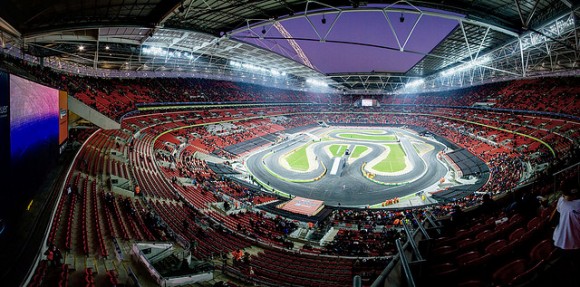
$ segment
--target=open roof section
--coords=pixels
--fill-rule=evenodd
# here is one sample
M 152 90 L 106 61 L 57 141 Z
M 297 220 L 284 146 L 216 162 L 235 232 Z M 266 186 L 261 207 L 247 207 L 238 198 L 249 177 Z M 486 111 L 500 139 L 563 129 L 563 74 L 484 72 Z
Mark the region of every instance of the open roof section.
M 463 15 L 439 10 L 403 5 L 369 5 L 363 8 L 341 7 L 306 11 L 291 17 L 282 17 L 274 21 L 268 21 L 251 24 L 248 20 L 248 26 L 232 31 L 232 37 L 240 40 L 280 54 L 306 65 L 310 62 L 313 68 L 325 74 L 348 73 L 405 73 L 411 69 L 453 31 L 459 24 L 456 18 L 463 18 Z

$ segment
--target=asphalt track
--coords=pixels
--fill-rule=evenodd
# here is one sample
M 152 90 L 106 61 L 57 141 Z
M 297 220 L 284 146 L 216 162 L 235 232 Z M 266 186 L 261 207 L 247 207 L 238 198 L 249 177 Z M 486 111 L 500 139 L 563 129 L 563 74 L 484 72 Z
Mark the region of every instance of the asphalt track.
M 405 135 L 399 137 L 400 143 L 413 167 L 408 173 L 390 176 L 376 175 L 375 180 L 394 185 L 385 185 L 373 182 L 362 175 L 361 168 L 363 162 L 368 162 L 382 154 L 386 149 L 383 142 L 358 140 L 349 140 L 337 138 L 335 134 L 345 131 L 331 131 L 328 135 L 334 140 L 311 143 L 319 164 L 318 168 L 310 172 L 297 172 L 286 169 L 279 164 L 280 158 L 291 151 L 310 141 L 308 136 L 302 135 L 251 155 L 246 160 L 246 166 L 253 176 L 275 189 L 296 196 L 320 200 L 324 201 L 326 205 L 336 206 L 340 203 L 343 207 L 358 207 L 375 204 L 390 199 L 415 193 L 433 185 L 448 172 L 447 167 L 436 159 L 436 154 L 446 148 L 443 144 L 418 136 L 399 128 L 386 127 L 384 132 Z M 347 144 L 352 152 L 355 145 L 363 145 L 373 149 L 370 153 L 357 159 L 350 164 L 346 163 L 342 168 L 348 156 L 344 156 L 341 160 L 341 167 L 336 175 L 329 175 L 334 160 L 324 151 L 324 147 L 333 144 Z M 430 144 L 435 148 L 422 156 L 415 151 L 411 141 L 415 139 Z M 295 180 L 306 180 L 316 178 L 324 172 L 323 164 L 327 169 L 326 174 L 319 180 L 311 182 L 290 182 L 276 177 L 270 173 L 275 173 L 284 178 Z M 351 132 L 363 133 L 354 129 Z

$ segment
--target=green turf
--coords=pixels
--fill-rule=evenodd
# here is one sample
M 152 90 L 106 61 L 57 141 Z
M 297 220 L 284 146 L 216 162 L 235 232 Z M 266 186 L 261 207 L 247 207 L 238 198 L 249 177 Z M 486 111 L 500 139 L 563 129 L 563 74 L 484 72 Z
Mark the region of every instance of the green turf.
M 356 132 L 357 133 L 373 134 L 376 135 L 384 134 L 386 132 L 383 130 L 356 130 Z M 340 130 L 335 130 L 332 132 L 339 133 L 353 133 L 355 130 L 351 129 L 338 129 Z
M 349 139 L 365 140 L 372 141 L 396 141 L 397 137 L 394 135 L 370 135 L 366 134 L 350 133 L 340 133 L 336 135 L 340 138 Z
M 306 171 L 309 169 L 309 165 L 307 157 L 306 149 L 309 145 L 303 145 L 303 146 L 293 151 L 287 156 L 285 158 L 290 168 L 294 170 L 301 171 Z
M 333 157 L 339 157 L 343 156 L 348 146 L 346 145 L 338 144 L 334 144 L 330 146 L 329 149 Z
M 361 154 L 368 150 L 368 147 L 364 146 L 360 146 L 356 145 L 351 155 L 351 158 L 359 158 Z
M 413 147 L 414 147 L 418 154 L 422 155 L 434 149 L 435 148 L 431 145 L 426 143 L 413 143 Z
M 406 155 L 402 147 L 398 144 L 385 144 L 391 149 L 387 157 L 375 165 L 370 168 L 380 172 L 397 172 L 402 170 L 406 168 L 405 159 Z

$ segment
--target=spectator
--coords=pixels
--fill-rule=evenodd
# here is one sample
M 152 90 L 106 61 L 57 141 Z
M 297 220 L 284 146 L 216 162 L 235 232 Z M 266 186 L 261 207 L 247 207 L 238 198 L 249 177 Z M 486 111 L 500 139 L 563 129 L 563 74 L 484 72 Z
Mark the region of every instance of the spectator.
M 465 218 L 465 214 L 459 205 L 453 205 L 453 210 L 450 215 L 450 222 L 449 226 L 450 231 L 454 231 L 458 228 L 464 224 Z
M 61 259 L 62 261 L 62 254 L 60 250 L 60 249 L 53 245 L 54 258 L 54 262 L 56 266 L 56 267 L 60 267 L 62 264 Z
M 553 234 L 554 245 L 559 248 L 570 254 L 577 259 L 580 254 L 580 199 L 579 192 L 577 188 L 565 189 L 558 201 L 555 212 L 559 212 L 559 222 Z
M 186 219 L 184 219 L 183 222 L 183 230 L 185 231 L 189 230 L 189 221 Z
M 537 215 L 538 209 L 540 205 L 539 201 L 535 195 L 534 196 L 531 192 L 527 192 L 523 194 L 522 199 L 518 208 L 519 213 L 525 217 L 530 218 L 531 218 Z
M 496 202 L 494 201 L 489 193 L 487 193 L 483 195 L 482 199 L 482 203 L 479 208 L 481 214 L 492 214 L 496 212 L 497 206 Z
M 193 252 L 197 251 L 198 243 L 198 242 L 195 238 L 192 242 L 191 240 L 190 246 L 190 250 Z
M 48 266 L 56 266 L 55 259 L 55 252 L 56 246 L 53 244 L 51 244 L 49 248 L 45 251 L 44 255 L 46 255 L 46 259 L 48 262 Z

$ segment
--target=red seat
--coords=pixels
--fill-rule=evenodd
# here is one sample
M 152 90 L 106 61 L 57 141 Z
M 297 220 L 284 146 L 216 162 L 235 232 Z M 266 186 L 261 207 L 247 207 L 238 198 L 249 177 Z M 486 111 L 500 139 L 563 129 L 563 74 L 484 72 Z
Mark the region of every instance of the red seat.
M 526 266 L 526 261 L 523 259 L 518 259 L 513 261 L 506 264 L 495 271 L 492 276 L 492 281 L 494 285 L 511 285 L 513 280 L 518 276 L 525 273 L 527 269 Z
M 467 280 L 469 281 L 464 281 L 459 283 L 457 286 L 460 287 L 479 287 L 486 286 L 482 281 L 478 280 Z
M 494 256 L 498 257 L 502 256 L 506 254 L 511 250 L 506 240 L 502 239 L 493 242 L 486 246 L 485 251 L 487 254 L 491 254 Z
M 525 233 L 526 232 L 524 228 L 522 227 L 520 227 L 511 232 L 509 236 L 508 235 L 508 240 L 510 245 L 513 245 L 513 242 L 516 241 L 520 240 Z
M 545 239 L 537 244 L 531 249 L 530 254 L 530 259 L 533 263 L 537 263 L 543 261 L 549 261 L 554 258 L 554 257 L 556 250 L 553 245 L 551 241 L 552 240 Z
M 434 249 L 433 249 L 431 253 L 432 257 L 436 259 L 449 256 L 455 253 L 456 252 L 456 248 L 447 245 L 445 246 L 438 247 Z
M 484 240 L 491 235 L 492 231 L 490 230 L 485 230 L 479 233 L 474 237 L 477 239 Z
M 475 270 L 475 269 L 479 270 L 489 262 L 491 258 L 490 254 L 482 254 L 477 251 L 471 251 L 461 254 L 456 257 L 456 262 L 459 268 L 469 272 Z
M 452 263 L 444 263 L 432 266 L 429 269 L 429 276 L 433 281 L 433 282 L 437 284 L 441 283 L 445 283 L 449 284 L 451 281 L 455 280 L 458 270 Z
M 541 228 L 543 224 L 543 220 L 539 217 L 533 217 L 527 224 L 527 229 L 529 230 L 533 230 Z
M 467 238 L 457 243 L 457 246 L 459 250 L 465 251 L 470 250 L 474 248 L 481 243 L 481 240 L 479 239 L 475 239 Z
M 466 265 L 470 262 L 480 257 L 481 255 L 479 252 L 475 251 L 471 251 L 458 255 L 456 258 L 456 262 L 459 267 Z
M 550 240 L 547 239 L 540 242 L 533 247 L 529 254 L 531 266 L 524 272 L 514 277 L 513 284 L 520 284 L 531 281 L 537 273 L 540 272 L 546 263 L 551 261 L 554 256 L 556 250 Z

